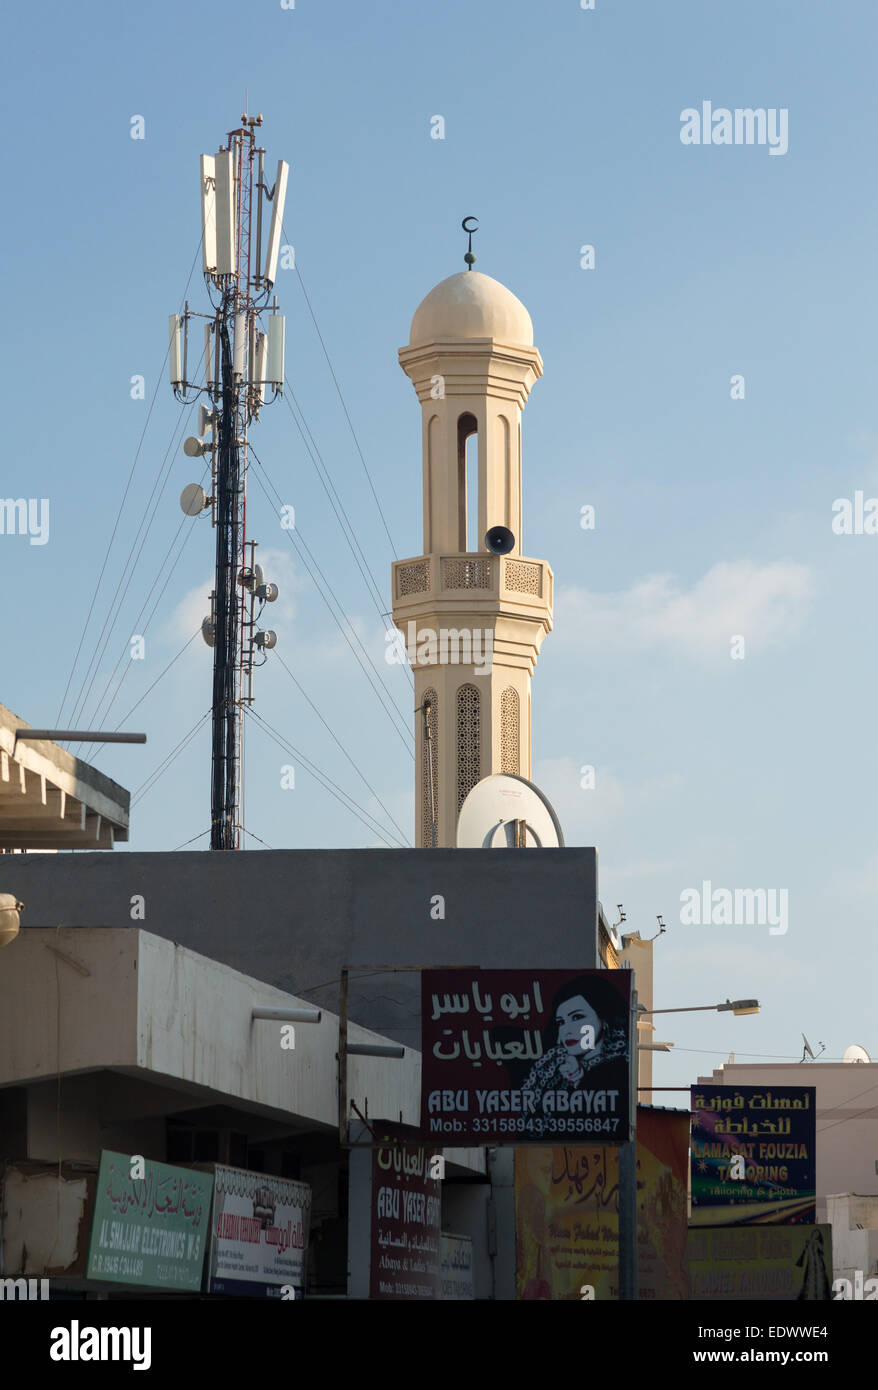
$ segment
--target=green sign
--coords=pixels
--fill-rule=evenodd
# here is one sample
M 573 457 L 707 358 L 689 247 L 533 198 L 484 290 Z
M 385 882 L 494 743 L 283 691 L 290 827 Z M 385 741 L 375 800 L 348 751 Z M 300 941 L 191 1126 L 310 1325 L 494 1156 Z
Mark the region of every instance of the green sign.
M 103 1150 L 101 1155 L 87 1271 L 89 1279 L 168 1289 L 199 1290 L 210 1223 L 213 1175 Z

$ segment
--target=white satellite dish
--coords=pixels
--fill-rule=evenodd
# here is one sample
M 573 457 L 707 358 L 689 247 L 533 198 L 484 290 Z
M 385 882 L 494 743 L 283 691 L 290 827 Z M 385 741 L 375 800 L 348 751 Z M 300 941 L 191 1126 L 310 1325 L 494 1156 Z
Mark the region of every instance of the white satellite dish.
M 866 1049 L 860 1045 L 856 1044 L 851 1044 L 846 1050 L 843 1056 L 843 1062 L 854 1063 L 867 1063 L 871 1062 L 870 1056 Z
M 180 505 L 183 512 L 189 516 L 198 516 L 208 505 L 208 498 L 200 484 L 193 483 L 187 485 L 180 494 Z
M 529 780 L 514 774 L 495 774 L 480 780 L 465 798 L 458 817 L 457 848 L 547 848 L 564 846 L 563 834 L 556 815 L 547 798 Z

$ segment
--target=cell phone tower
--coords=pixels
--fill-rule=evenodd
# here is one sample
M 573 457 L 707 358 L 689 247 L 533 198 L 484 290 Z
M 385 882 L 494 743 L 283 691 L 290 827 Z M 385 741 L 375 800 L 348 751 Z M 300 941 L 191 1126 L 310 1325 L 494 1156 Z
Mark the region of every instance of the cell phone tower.
M 284 319 L 271 296 L 276 276 L 289 165 L 279 160 L 273 188 L 264 181 L 265 150 L 256 144 L 256 132 L 264 117 L 244 115 L 215 155 L 201 155 L 202 256 L 204 279 L 213 312 L 201 315 L 185 304 L 185 313 L 170 315 L 170 379 L 176 398 L 185 403 L 208 398 L 199 408 L 198 436 L 184 441 L 186 456 L 210 458 L 212 485 L 210 497 L 200 484 L 188 484 L 179 498 L 183 511 L 193 517 L 209 510 L 216 533 L 215 587 L 211 595 L 211 611 L 202 624 L 203 639 L 213 650 L 211 809 L 210 849 L 240 849 L 243 826 L 243 708 L 253 703 L 253 672 L 277 641 L 275 632 L 257 627 L 263 608 L 278 597 L 277 586 L 267 582 L 246 532 L 246 482 L 249 427 L 267 401 L 281 395 L 284 379 Z M 190 352 L 190 321 L 204 318 L 203 340 Z M 189 363 L 195 358 L 199 380 L 189 381 Z M 263 217 L 272 209 L 267 237 L 263 239 Z

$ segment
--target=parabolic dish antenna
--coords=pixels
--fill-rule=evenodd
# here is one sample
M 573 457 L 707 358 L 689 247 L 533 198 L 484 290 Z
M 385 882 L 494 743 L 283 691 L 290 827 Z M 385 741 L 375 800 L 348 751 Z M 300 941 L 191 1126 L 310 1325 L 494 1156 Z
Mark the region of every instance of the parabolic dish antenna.
M 846 1049 L 842 1061 L 850 1063 L 869 1063 L 871 1059 L 869 1054 L 865 1048 L 857 1044 L 852 1044 Z
M 183 512 L 189 516 L 197 516 L 208 506 L 208 499 L 204 490 L 199 484 L 193 483 L 187 485 L 183 490 L 180 496 L 180 505 Z
M 526 779 L 514 774 L 495 774 L 481 780 L 467 795 L 459 812 L 457 835 L 457 848 L 548 848 L 564 846 L 563 834 L 553 807 L 539 789 Z

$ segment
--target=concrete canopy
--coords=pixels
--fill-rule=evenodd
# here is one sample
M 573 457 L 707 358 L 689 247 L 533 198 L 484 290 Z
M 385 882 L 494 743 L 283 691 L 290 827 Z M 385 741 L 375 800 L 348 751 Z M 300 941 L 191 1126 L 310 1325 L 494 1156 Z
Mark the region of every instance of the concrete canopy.
M 0 703 L 0 849 L 111 849 L 116 841 L 128 841 L 130 793 L 90 765 L 50 741 L 15 742 L 15 731 L 32 727 Z

